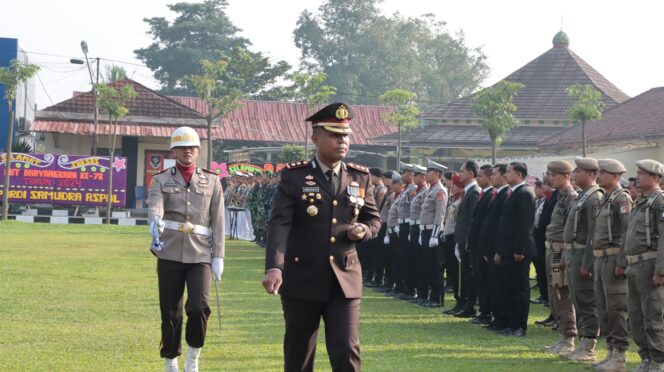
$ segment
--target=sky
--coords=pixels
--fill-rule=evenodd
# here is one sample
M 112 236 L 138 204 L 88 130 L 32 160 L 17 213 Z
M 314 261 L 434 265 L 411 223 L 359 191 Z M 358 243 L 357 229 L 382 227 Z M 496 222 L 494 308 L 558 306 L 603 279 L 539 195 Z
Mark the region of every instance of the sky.
M 562 28 L 569 36 L 571 49 L 628 95 L 633 97 L 653 87 L 664 86 L 664 48 L 662 48 L 664 2 L 637 0 L 629 2 L 609 0 L 557 1 L 477 0 L 471 1 L 424 0 L 385 0 L 378 6 L 386 14 L 400 13 L 405 16 L 417 17 L 427 13 L 435 14 L 437 20 L 446 22 L 450 33 L 463 32 L 468 47 L 481 47 L 486 55 L 490 73 L 483 86 L 491 85 L 551 48 L 553 36 Z M 0 37 L 18 38 L 20 47 L 28 52 L 31 62 L 42 66 L 36 84 L 36 105 L 41 109 L 70 98 L 73 92 L 90 90 L 90 79 L 85 66 L 69 64 L 69 58 L 83 58 L 79 43 L 85 39 L 89 48 L 89 56 L 103 58 L 102 65 L 114 63 L 125 67 L 130 78 L 155 89 L 160 86 L 151 76 L 151 71 L 135 58 L 133 51 L 152 43 L 144 18 L 163 16 L 172 20 L 174 16 L 166 6 L 176 0 L 117 0 L 113 1 L 83 0 L 34 0 L 8 1 L 3 2 L 0 14 Z M 305 9 L 315 12 L 322 0 L 229 0 L 228 14 L 233 23 L 242 30 L 240 34 L 252 42 L 254 51 L 260 51 L 274 60 L 285 60 L 297 68 L 300 54 L 294 45 L 292 33 L 299 15 Z

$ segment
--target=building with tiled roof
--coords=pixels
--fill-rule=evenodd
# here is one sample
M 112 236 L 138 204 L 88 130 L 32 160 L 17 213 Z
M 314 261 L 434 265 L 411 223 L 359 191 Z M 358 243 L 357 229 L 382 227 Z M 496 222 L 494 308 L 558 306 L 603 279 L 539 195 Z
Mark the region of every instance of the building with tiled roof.
M 515 115 L 520 120 L 520 126 L 514 129 L 505 136 L 499 151 L 499 157 L 518 156 L 536 151 L 537 143 L 571 126 L 568 116 L 568 110 L 574 100 L 565 93 L 568 87 L 577 84 L 589 84 L 601 92 L 607 110 L 630 98 L 569 48 L 569 37 L 562 31 L 555 35 L 552 48 L 509 75 L 504 80 L 522 83 L 525 87 L 519 91 L 513 102 L 519 107 Z M 411 153 L 437 157 L 441 159 L 462 159 L 470 157 L 490 157 L 491 140 L 479 126 L 478 118 L 472 111 L 474 94 L 438 106 L 419 116 L 422 126 L 402 135 L 403 147 L 411 149 Z M 394 143 L 396 136 L 391 135 L 375 138 L 376 143 Z
M 634 162 L 639 159 L 648 158 L 660 160 L 664 159 L 664 86 L 651 89 L 604 112 L 600 120 L 586 123 L 586 135 L 589 155 L 597 158 L 610 157 L 623 161 L 628 168 L 634 170 Z M 553 156 L 579 155 L 581 147 L 582 128 L 578 125 L 567 129 L 539 143 L 542 153 Z
M 172 131 L 179 126 L 187 125 L 195 129 L 201 138 L 201 164 L 205 163 L 207 128 L 205 104 L 199 99 L 192 97 L 170 97 L 162 95 L 130 79 L 124 79 L 109 84 L 116 89 L 126 85 L 132 86 L 138 97 L 127 101 L 128 115 L 119 119 L 116 127 L 117 141 L 116 155 L 126 156 L 128 160 L 127 200 L 134 201 L 134 187 L 146 185 L 151 174 L 162 169 L 164 161 L 158 163 L 154 160 L 170 158 L 169 144 Z M 311 113 L 306 104 L 291 102 L 257 101 L 241 101 L 241 107 L 225 116 L 213 124 L 212 140 L 222 140 L 226 157 L 214 158 L 215 162 L 240 161 L 259 163 L 276 161 L 272 156 L 280 151 L 283 144 L 304 143 L 305 129 L 309 124 L 304 121 Z M 94 122 L 94 95 L 90 92 L 85 92 L 37 112 L 30 131 L 40 133 L 37 152 L 73 155 L 86 155 L 91 153 L 93 134 L 98 136 L 97 155 L 107 155 L 112 131 L 107 114 L 100 112 L 97 126 Z M 374 152 L 384 162 L 382 155 L 385 151 L 385 147 L 371 143 L 371 138 L 395 132 L 397 128 L 383 119 L 383 114 L 393 109 L 381 106 L 354 106 L 353 132 L 351 139 L 353 161 L 367 164 Z

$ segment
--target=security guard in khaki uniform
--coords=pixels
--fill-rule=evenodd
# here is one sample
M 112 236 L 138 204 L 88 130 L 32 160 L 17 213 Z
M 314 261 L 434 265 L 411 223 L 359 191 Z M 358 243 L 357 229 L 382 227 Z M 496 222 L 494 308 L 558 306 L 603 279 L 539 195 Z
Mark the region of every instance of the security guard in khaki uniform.
M 224 245 L 224 198 L 221 184 L 216 174 L 196 167 L 200 141 L 196 131 L 188 127 L 180 127 L 173 132 L 170 146 L 177 160 L 176 166 L 165 170 L 153 177 L 148 192 L 148 216 L 153 239 L 152 250 L 158 258 L 157 268 L 161 314 L 161 355 L 165 360 L 166 371 L 178 371 L 177 357 L 181 354 L 181 342 L 183 311 L 182 306 L 183 293 L 186 285 L 188 297 L 185 307 L 187 318 L 185 335 L 188 347 L 185 362 L 185 371 L 198 371 L 198 356 L 204 343 L 208 318 L 210 314 L 209 291 L 212 276 L 219 282 L 223 269 Z
M 632 203 L 629 193 L 620 186 L 620 180 L 622 175 L 626 170 L 623 164 L 613 159 L 599 159 L 598 163 L 599 169 L 598 184 L 606 192 L 595 215 L 595 225 L 592 243 L 593 247 L 594 263 L 593 271 L 595 300 L 602 333 L 606 336 L 607 344 L 609 352 L 606 358 L 595 366 L 598 371 L 626 371 L 625 352 L 628 347 L 628 338 L 626 318 L 627 308 L 627 283 L 624 273 L 626 262 L 624 251 L 625 235 Z
M 660 238 L 659 232 L 664 230 L 664 199 L 659 184 L 664 174 L 664 165 L 654 160 L 647 159 L 636 162 L 637 168 L 637 186 L 640 192 L 630 216 L 626 236 L 625 251 L 627 263 L 628 297 L 628 310 L 630 326 L 634 340 L 639 347 L 638 353 L 643 361 L 636 371 L 664 371 L 664 239 Z
M 327 106 L 307 119 L 313 126 L 312 141 L 317 148 L 314 160 L 291 163 L 282 173 L 282 178 L 274 198 L 268 229 L 266 253 L 266 273 L 262 284 L 269 294 L 280 293 L 285 322 L 284 351 L 285 371 L 313 371 L 317 337 L 321 316 L 325 324 L 326 345 L 333 371 L 359 371 L 361 367 L 359 332 L 360 305 L 362 293 L 362 271 L 356 248 L 356 242 L 367 241 L 375 237 L 380 229 L 380 220 L 373 194 L 369 192 L 370 178 L 368 168 L 343 161 L 349 150 L 350 121 L 353 116 L 351 108 L 342 102 Z
M 574 340 L 577 334 L 575 313 L 565 276 L 564 268 L 561 264 L 564 247 L 563 233 L 568 216 L 577 195 L 570 183 L 570 177 L 573 170 L 572 164 L 563 160 L 549 162 L 547 169 L 551 176 L 552 186 L 559 191 L 559 196 L 553 211 L 550 223 L 546 229 L 546 268 L 548 276 L 549 290 L 549 301 L 552 313 L 558 324 L 559 342 L 544 349 L 548 352 L 555 354 L 568 354 L 574 350 Z
M 580 341 L 576 350 L 564 357 L 573 361 L 596 361 L 595 348 L 599 331 L 599 322 L 594 297 L 594 284 L 592 276 L 593 263 L 592 242 L 595 220 L 594 216 L 599 207 L 599 203 L 604 191 L 595 184 L 599 168 L 597 160 L 592 158 L 575 158 L 576 167 L 573 172 L 576 185 L 582 190 L 572 204 L 563 232 L 565 271 L 569 286 L 569 290 L 575 310 Z
M 423 277 L 418 289 L 422 300 L 421 305 L 427 307 L 440 307 L 444 305 L 444 294 L 442 268 L 444 258 L 442 247 L 439 241 L 439 235 L 441 234 L 445 216 L 448 196 L 447 191 L 443 186 L 441 180 L 447 167 L 431 160 L 427 160 L 426 182 L 431 186 L 423 198 L 420 216 L 420 222 L 422 254 L 422 266 Z

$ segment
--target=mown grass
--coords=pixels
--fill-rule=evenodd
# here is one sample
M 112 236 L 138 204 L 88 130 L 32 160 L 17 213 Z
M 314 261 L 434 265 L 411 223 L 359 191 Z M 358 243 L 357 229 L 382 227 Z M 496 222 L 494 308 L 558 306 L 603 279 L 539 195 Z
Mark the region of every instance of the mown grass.
M 159 316 L 155 269 L 157 260 L 148 252 L 149 237 L 144 227 L 26 224 L 15 222 L 0 222 L 0 370 L 59 371 L 157 371 L 163 367 L 158 353 L 159 339 Z M 531 325 L 526 338 L 500 337 L 460 319 L 441 316 L 439 310 L 426 309 L 388 298 L 366 289 L 362 307 L 361 330 L 363 369 L 367 371 L 572 371 L 589 368 L 541 352 L 543 347 L 556 341 L 557 336 L 551 330 Z M 219 331 L 215 304 L 209 325 L 207 341 L 201 357 L 201 371 L 279 371 L 282 367 L 283 323 L 279 298 L 264 294 L 260 284 L 263 272 L 264 251 L 251 242 L 228 242 L 226 268 L 220 287 L 222 327 Z M 316 370 L 330 370 L 320 329 Z M 530 323 L 547 315 L 547 308 L 532 305 Z M 633 345 L 628 357 L 632 368 L 638 360 Z M 603 359 L 605 342 L 601 341 L 598 348 Z

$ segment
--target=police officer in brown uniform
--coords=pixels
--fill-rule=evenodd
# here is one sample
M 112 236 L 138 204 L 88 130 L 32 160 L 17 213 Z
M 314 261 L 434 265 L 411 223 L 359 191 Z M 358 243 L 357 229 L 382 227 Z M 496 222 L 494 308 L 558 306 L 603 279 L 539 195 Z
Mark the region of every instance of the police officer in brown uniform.
M 658 233 L 664 230 L 664 199 L 659 184 L 664 172 L 664 165 L 654 160 L 646 159 L 635 162 L 637 166 L 637 185 L 640 192 L 630 216 L 626 236 L 625 251 L 627 263 L 628 297 L 628 310 L 630 326 L 634 340 L 639 347 L 638 352 L 642 362 L 636 371 L 664 371 L 664 241 Z
M 627 266 L 624 251 L 625 235 L 632 203 L 629 193 L 620 186 L 620 180 L 622 175 L 626 170 L 622 163 L 612 159 L 599 159 L 598 163 L 599 169 L 598 184 L 606 192 L 595 215 L 595 225 L 592 243 L 593 247 L 594 263 L 593 271 L 595 300 L 602 333 L 606 335 L 607 344 L 609 352 L 606 358 L 595 366 L 598 371 L 626 371 L 625 352 L 628 347 L 628 338 L 626 318 L 627 308 L 627 282 L 623 272 Z
M 209 291 L 212 275 L 218 282 L 223 271 L 224 243 L 224 198 L 221 183 L 215 173 L 195 167 L 200 144 L 197 133 L 190 127 L 181 127 L 172 132 L 171 149 L 175 155 L 177 162 L 175 167 L 169 168 L 154 176 L 149 186 L 148 198 L 150 229 L 153 236 L 152 250 L 158 258 L 157 267 L 161 316 L 161 355 L 165 360 L 166 371 L 178 371 L 177 357 L 181 354 L 181 342 L 183 311 L 183 293 L 186 285 L 188 295 L 185 307 L 187 318 L 185 335 L 188 346 L 185 362 L 185 371 L 198 371 L 198 357 L 204 342 L 208 318 L 210 314 Z
M 546 229 L 546 263 L 549 282 L 549 301 L 552 313 L 558 324 L 559 342 L 544 349 L 549 353 L 558 354 L 566 354 L 574 351 L 574 339 L 577 335 L 576 318 L 563 267 L 561 264 L 564 247 L 563 233 L 569 212 L 577 195 L 570 183 L 570 176 L 573 170 L 572 164 L 563 160 L 549 162 L 547 169 L 551 174 L 552 186 L 558 190 L 559 196 L 553 211 L 550 223 Z
M 415 294 L 408 300 L 413 303 L 423 303 L 425 295 L 421 293 L 416 293 L 418 286 L 423 279 L 422 260 L 422 245 L 420 227 L 420 220 L 423 201 L 428 191 L 429 187 L 426 181 L 426 168 L 415 164 L 413 165 L 414 181 L 416 187 L 412 192 L 412 197 L 410 205 L 410 231 L 408 251 L 406 265 L 407 266 L 406 275 L 407 291 Z
M 564 357 L 573 361 L 596 361 L 595 349 L 597 338 L 599 334 L 599 322 L 594 297 L 594 284 L 592 276 L 593 263 L 592 242 L 595 220 L 594 216 L 599 207 L 599 202 L 604 192 L 596 183 L 597 173 L 599 169 L 597 160 L 593 158 L 575 158 L 574 180 L 581 191 L 572 204 L 564 229 L 563 238 L 565 243 L 563 259 L 571 297 L 574 305 L 580 341 L 576 349 Z
M 313 371 L 317 335 L 321 316 L 325 323 L 326 345 L 333 371 L 360 371 L 359 321 L 362 290 L 362 272 L 356 249 L 356 242 L 369 240 L 376 236 L 380 227 L 380 218 L 372 194 L 367 191 L 370 185 L 369 171 L 365 167 L 342 161 L 349 150 L 350 121 L 353 116 L 351 108 L 342 102 L 327 106 L 307 119 L 313 126 L 312 142 L 316 145 L 317 152 L 314 160 L 290 163 L 282 173 L 282 178 L 275 195 L 269 223 L 266 253 L 266 273 L 262 284 L 268 293 L 281 295 L 285 324 L 284 351 L 285 371 Z

